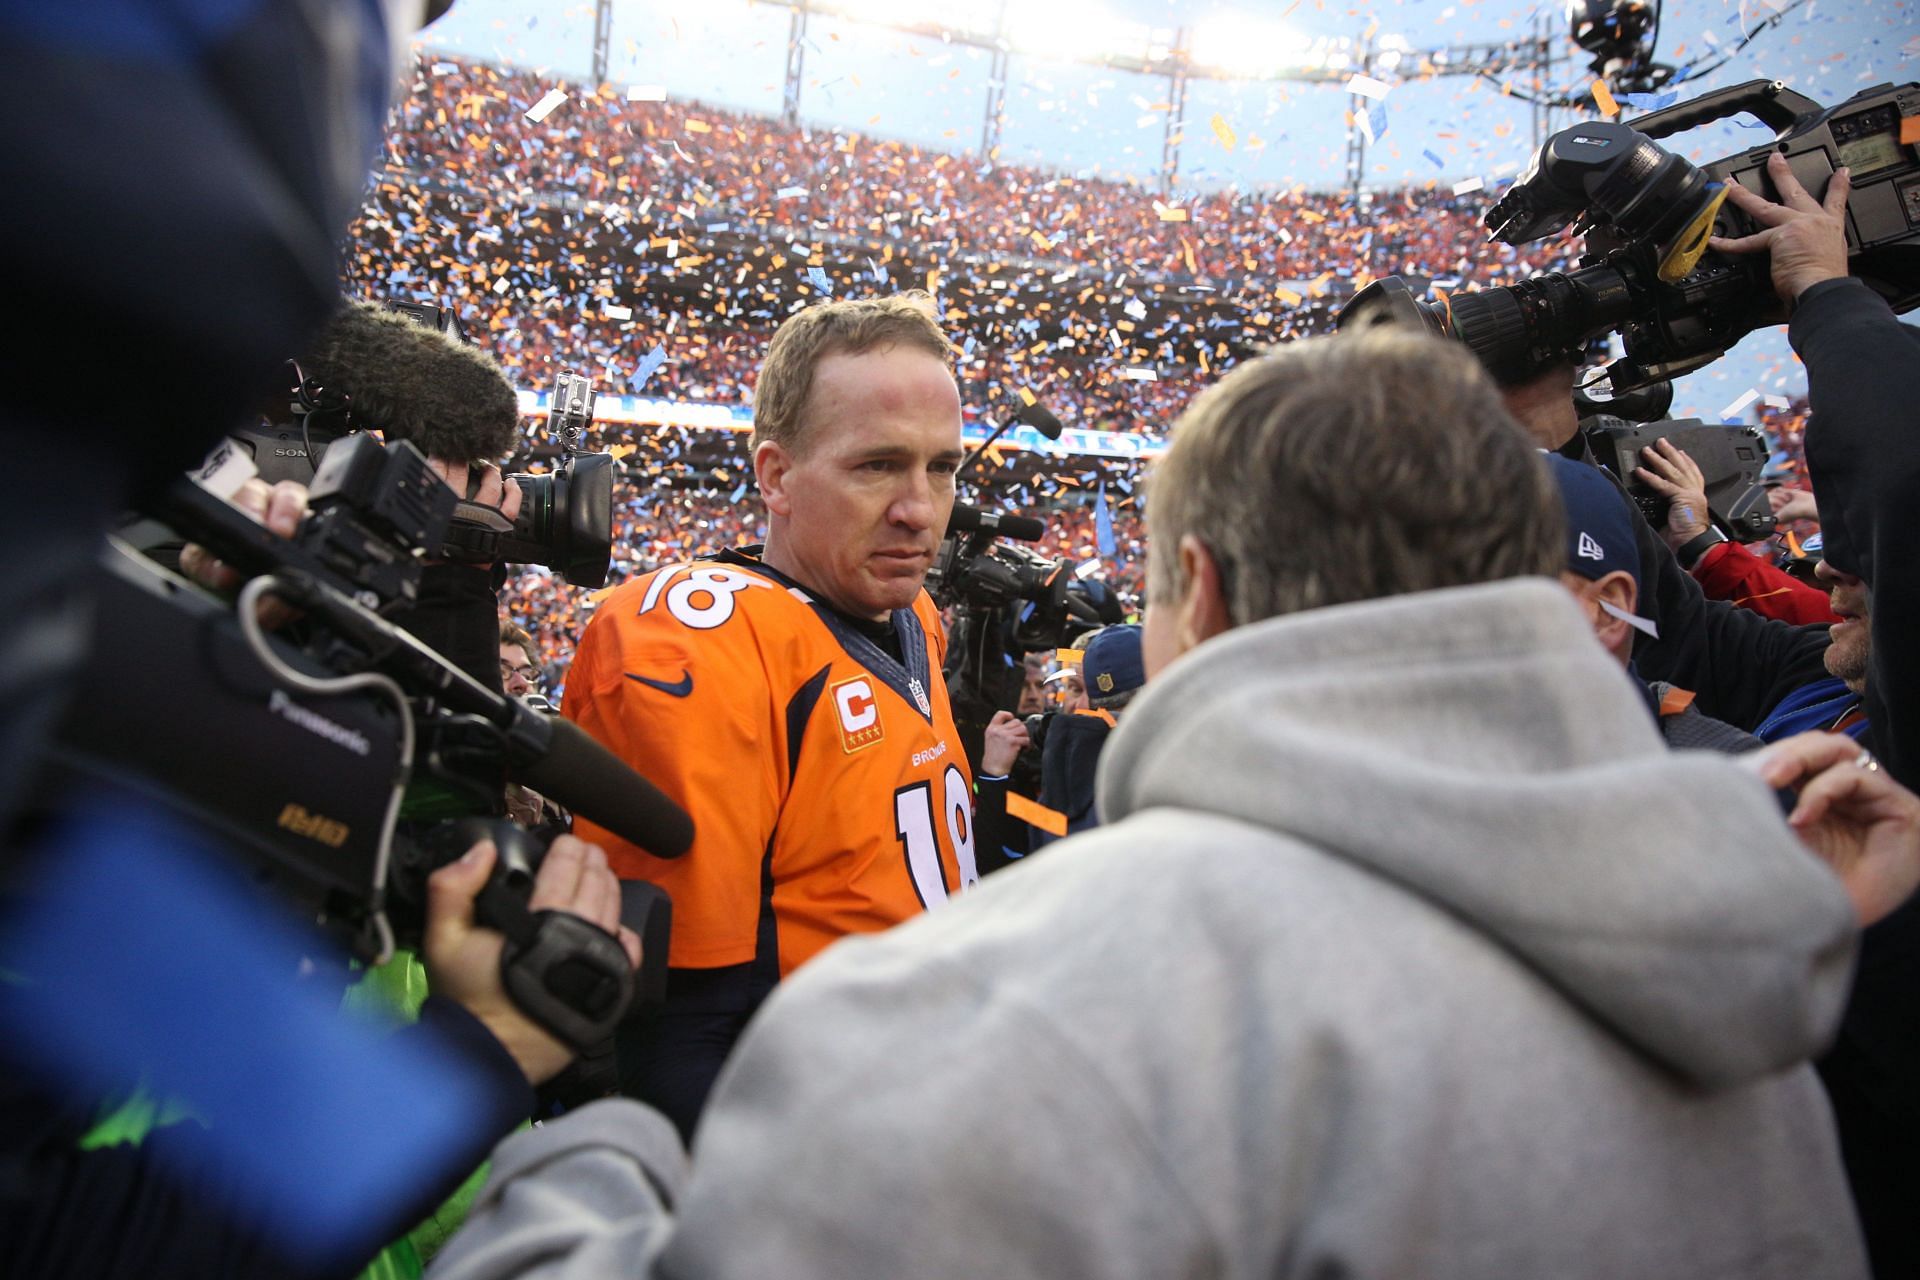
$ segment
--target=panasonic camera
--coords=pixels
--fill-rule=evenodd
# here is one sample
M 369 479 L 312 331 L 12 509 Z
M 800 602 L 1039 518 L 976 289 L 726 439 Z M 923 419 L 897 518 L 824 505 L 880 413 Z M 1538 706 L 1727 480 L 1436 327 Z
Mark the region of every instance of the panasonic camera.
M 509 937 L 508 988 L 526 1012 L 576 1048 L 606 1036 L 635 985 L 616 940 L 572 918 L 525 909 L 531 873 L 543 849 L 498 821 L 509 780 L 533 788 L 660 856 L 678 856 L 692 840 L 692 823 L 679 807 L 570 723 L 541 713 L 478 681 L 388 619 L 416 598 L 426 549 L 438 544 L 456 499 L 409 442 L 387 446 L 360 432 L 329 445 L 309 492 L 310 514 L 292 539 L 277 537 L 201 485 L 185 480 L 149 499 L 143 512 L 250 576 L 236 603 L 217 598 L 120 542 L 103 552 L 88 656 L 42 769 L 41 793 L 120 787 L 153 799 L 223 837 L 256 882 L 334 934 L 361 959 L 383 958 L 422 930 L 426 875 L 471 844 L 479 820 L 503 851 L 481 913 Z M 663 958 L 668 903 L 658 892 L 629 895 L 627 920 Z M 269 631 L 257 608 L 270 599 L 298 611 L 291 624 Z M 665 975 L 661 968 L 640 984 L 657 992 Z M 215 479 L 234 470 L 217 462 L 207 469 Z

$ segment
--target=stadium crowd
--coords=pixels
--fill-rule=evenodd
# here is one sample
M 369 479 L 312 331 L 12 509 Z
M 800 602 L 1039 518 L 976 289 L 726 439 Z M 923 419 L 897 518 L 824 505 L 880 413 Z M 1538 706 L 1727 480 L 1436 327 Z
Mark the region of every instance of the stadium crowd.
M 1379 274 L 1426 276 L 1449 288 L 1519 279 L 1565 257 L 1566 246 L 1484 247 L 1477 203 L 1428 189 L 1382 194 L 1358 208 L 1344 196 L 1310 191 L 1189 193 L 1163 201 L 1138 185 L 985 163 L 856 134 L 823 134 L 695 104 L 624 101 L 613 87 L 556 86 L 572 96 L 537 122 L 527 114 L 557 84 L 527 72 L 454 59 L 427 65 L 400 109 L 382 173 L 348 247 L 347 275 L 363 296 L 429 295 L 453 302 L 523 384 L 537 384 L 556 359 L 593 369 L 609 390 L 732 402 L 751 396 L 753 360 L 780 318 L 812 297 L 924 286 L 941 298 L 963 349 L 963 403 L 979 413 L 1020 387 L 1044 398 L 1067 425 L 1160 433 L 1206 378 L 1255 346 L 1326 328 L 1329 302 Z

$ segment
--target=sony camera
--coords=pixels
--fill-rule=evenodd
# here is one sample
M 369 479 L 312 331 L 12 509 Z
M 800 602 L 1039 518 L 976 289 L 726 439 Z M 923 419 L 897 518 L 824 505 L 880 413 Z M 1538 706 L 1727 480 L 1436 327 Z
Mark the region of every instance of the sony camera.
M 1773 151 L 1785 154 L 1796 178 L 1818 200 L 1838 166 L 1850 168 L 1853 187 L 1845 220 L 1850 270 L 1902 313 L 1920 302 L 1920 157 L 1903 136 L 1903 122 L 1920 115 L 1920 85 L 1882 84 L 1829 109 L 1777 82 L 1755 80 L 1622 122 L 1585 121 L 1548 138 L 1528 168 L 1483 217 L 1492 239 L 1517 246 L 1572 228 L 1588 237 L 1579 269 L 1541 275 L 1511 286 L 1457 294 L 1439 304 L 1423 300 L 1424 287 L 1396 276 L 1377 281 L 1358 292 L 1338 317 L 1342 329 L 1384 323 L 1416 326 L 1466 342 L 1501 383 L 1516 385 L 1559 363 L 1577 363 L 1591 339 L 1617 330 L 1626 352 L 1606 373 L 1612 394 L 1621 394 L 1704 367 L 1753 329 L 1788 318 L 1771 287 L 1765 255 L 1730 256 L 1707 249 L 1709 235 L 1741 237 L 1759 229 L 1725 197 L 1728 179 L 1776 199 L 1764 166 Z M 1653 140 L 1737 114 L 1749 114 L 1776 131 L 1773 141 L 1699 168 Z
M 498 457 L 519 447 L 521 406 L 499 365 L 470 342 L 451 308 L 394 300 L 382 304 L 346 303 L 292 367 L 295 382 L 287 412 L 231 433 L 268 484 L 284 479 L 310 484 L 333 443 L 365 430 L 381 430 L 389 441 L 410 441 L 430 456 L 458 459 Z M 428 551 L 446 559 L 540 565 L 557 570 L 573 586 L 599 587 L 605 583 L 611 560 L 611 508 L 615 461 L 611 454 L 587 452 L 583 447 L 596 402 L 590 378 L 562 371 L 550 395 L 548 429 L 562 460 L 552 473 L 517 473 L 506 477 L 523 491 L 519 516 L 513 521 L 461 494 L 442 542 Z
M 594 588 L 604 585 L 611 562 L 611 508 L 615 461 L 612 454 L 587 452 L 581 445 L 593 419 L 594 393 L 591 378 L 564 371 L 557 376 L 549 404 L 548 432 L 561 444 L 564 459 L 552 474 L 512 473 L 505 478 L 522 489 L 523 501 L 517 518 L 509 524 L 497 511 L 470 503 L 459 504 L 443 545 L 474 561 L 544 565 L 559 571 L 569 584 Z

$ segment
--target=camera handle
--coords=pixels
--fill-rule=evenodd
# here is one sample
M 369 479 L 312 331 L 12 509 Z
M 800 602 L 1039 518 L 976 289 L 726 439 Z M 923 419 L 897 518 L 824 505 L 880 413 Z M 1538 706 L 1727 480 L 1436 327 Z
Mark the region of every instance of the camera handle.
M 518 1009 L 577 1052 L 585 1053 L 606 1041 L 628 1010 L 635 988 L 635 975 L 617 937 L 569 912 L 528 910 L 532 881 L 530 869 L 542 851 L 538 838 L 505 820 L 467 820 L 461 824 L 463 836 L 493 839 L 499 852 L 494 869 L 475 902 L 476 921 L 506 936 L 500 962 L 502 983 Z M 642 923 L 642 938 L 666 934 L 665 921 Z M 623 891 L 623 920 L 630 915 L 636 899 Z
M 1648 113 L 1627 122 L 1632 129 L 1650 138 L 1662 138 L 1735 115 L 1749 114 L 1774 130 L 1777 138 L 1801 121 L 1818 116 L 1824 110 L 1820 104 L 1789 88 L 1782 82 L 1757 79 L 1706 94 L 1699 98 Z

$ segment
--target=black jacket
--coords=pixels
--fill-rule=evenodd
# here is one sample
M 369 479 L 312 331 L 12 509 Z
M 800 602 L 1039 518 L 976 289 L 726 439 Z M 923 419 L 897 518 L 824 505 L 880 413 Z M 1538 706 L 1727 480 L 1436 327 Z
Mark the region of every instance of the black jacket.
M 1920 604 L 1913 542 L 1904 529 L 1920 500 L 1920 332 L 1897 322 L 1887 304 L 1856 278 L 1826 281 L 1803 292 L 1789 328 L 1789 338 L 1807 367 L 1812 415 L 1806 435 L 1806 457 L 1820 507 L 1825 556 L 1835 567 L 1860 577 L 1870 586 L 1872 647 L 1865 700 L 1871 727 L 1868 740 L 1890 773 L 1910 787 L 1920 788 L 1920 710 L 1916 691 Z M 1877 1277 L 1920 1275 L 1920 1223 L 1912 1209 L 1920 1200 L 1920 898 L 1864 933 L 1850 1004 L 1834 1048 L 1819 1066 L 1835 1111 L 1842 1150 Z
M 1806 459 L 1820 509 L 1825 558 L 1836 568 L 1864 579 L 1872 592 L 1872 652 L 1865 698 L 1874 749 L 1890 772 L 1909 787 L 1920 791 L 1920 667 L 1915 661 L 1920 630 L 1920 565 L 1909 528 L 1920 499 L 1920 330 L 1899 323 L 1885 302 L 1861 281 L 1850 277 L 1816 284 L 1802 294 L 1789 328 L 1790 340 L 1806 365 L 1812 414 L 1806 437 Z

